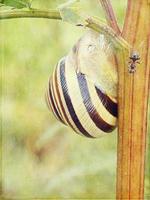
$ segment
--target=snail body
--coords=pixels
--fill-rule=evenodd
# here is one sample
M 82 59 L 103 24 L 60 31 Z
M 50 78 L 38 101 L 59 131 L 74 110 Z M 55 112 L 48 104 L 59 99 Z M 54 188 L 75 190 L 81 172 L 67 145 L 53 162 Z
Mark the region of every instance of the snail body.
M 48 107 L 52 110 L 55 116 L 58 120 L 72 128 L 76 132 L 81 135 L 92 138 L 100 137 L 108 133 L 113 131 L 116 127 L 117 119 L 117 102 L 115 97 L 110 95 L 109 96 L 110 91 L 108 87 L 108 93 L 107 92 L 101 83 L 98 78 L 94 80 L 94 72 L 92 75 L 87 73 L 86 69 L 82 66 L 84 63 L 79 55 L 81 51 L 79 42 L 82 46 L 83 42 L 81 38 L 76 45 L 79 45 L 74 47 L 67 56 L 63 57 L 58 63 L 55 68 L 52 76 L 49 80 L 49 84 L 46 93 L 46 99 Z M 82 53 L 83 60 L 87 59 L 86 62 L 88 61 L 88 57 L 86 57 L 87 53 Z M 89 66 L 92 66 L 90 62 Z M 113 91 L 112 94 L 116 94 Z M 84 40 L 85 35 L 83 39 Z

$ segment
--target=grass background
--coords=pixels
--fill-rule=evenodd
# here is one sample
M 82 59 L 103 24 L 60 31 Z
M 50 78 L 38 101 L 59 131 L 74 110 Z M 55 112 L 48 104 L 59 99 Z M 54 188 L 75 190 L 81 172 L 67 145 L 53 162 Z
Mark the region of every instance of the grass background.
M 13 19 L 9 20 L 0 21 L 0 52 L 1 74 L 1 86 L 2 90 L 1 97 L 1 103 L 2 113 L 1 117 L 2 127 L 2 143 L 1 147 L 2 157 L 2 174 L 1 179 L 3 197 L 10 199 L 20 199 L 24 198 L 31 199 L 44 199 L 42 198 L 53 199 L 57 198 L 80 199 L 114 199 L 115 197 L 117 146 L 117 134 L 115 132 L 103 138 L 93 140 L 78 136 L 69 128 L 56 121 L 52 114 L 47 109 L 44 99 L 44 94 L 48 79 L 53 70 L 55 65 L 60 58 L 67 54 L 77 40 L 85 31 L 84 29 L 75 27 L 69 24 L 63 22 L 43 19 Z M 99 16 L 104 17 L 102 10 L 98 4 L 98 0 L 81 0 L 81 5 L 86 13 Z M 127 1 L 112 0 L 113 5 L 121 26 L 122 24 Z M 32 6 L 43 8 L 55 8 L 64 1 L 49 0 L 45 1 L 35 0 Z M 149 163 L 147 154 L 146 175 L 146 196 L 150 195 L 149 186 Z

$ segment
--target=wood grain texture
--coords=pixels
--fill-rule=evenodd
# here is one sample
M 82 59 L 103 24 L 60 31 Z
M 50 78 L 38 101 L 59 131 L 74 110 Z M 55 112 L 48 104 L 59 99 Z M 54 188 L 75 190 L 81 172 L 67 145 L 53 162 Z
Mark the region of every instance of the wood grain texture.
M 135 50 L 139 52 L 141 57 L 140 64 L 137 64 L 137 69 L 135 73 L 131 74 L 128 71 L 128 64 L 129 56 L 128 52 L 123 51 L 119 53 L 118 58 L 118 63 L 119 67 L 118 71 L 119 75 L 119 89 L 118 93 L 119 109 L 119 127 L 118 142 L 117 181 L 117 199 L 144 199 L 144 178 L 145 160 L 146 138 L 147 121 L 148 99 L 149 90 L 150 72 L 150 15 L 150 5 L 147 1 L 139 0 L 129 1 L 128 2 L 128 6 L 122 36 L 134 47 L 130 51 Z

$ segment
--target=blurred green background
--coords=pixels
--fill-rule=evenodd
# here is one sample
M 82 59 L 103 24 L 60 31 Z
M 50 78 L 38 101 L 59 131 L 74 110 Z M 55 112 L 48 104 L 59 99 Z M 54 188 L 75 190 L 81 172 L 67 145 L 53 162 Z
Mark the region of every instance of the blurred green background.
M 44 19 L 13 19 L 9 20 L 0 21 L 0 52 L 1 74 L 1 85 L 2 91 L 1 100 L 2 116 L 1 114 L 2 130 L 2 155 L 2 192 L 4 197 L 10 199 L 33 198 L 61 199 L 65 198 L 72 199 L 78 198 L 79 199 L 115 199 L 116 170 L 117 148 L 117 134 L 115 132 L 103 138 L 94 140 L 85 138 L 73 133 L 71 129 L 62 125 L 56 121 L 52 114 L 47 109 L 44 98 L 45 89 L 47 85 L 48 79 L 53 70 L 55 65 L 60 58 L 67 54 L 77 40 L 85 31 L 84 29 L 75 27 L 69 24 L 63 22 Z M 98 0 L 81 0 L 81 5 L 86 13 L 103 17 L 102 9 L 98 5 Z M 122 24 L 127 1 L 121 0 L 121 1 L 113 0 L 112 2 L 118 17 L 121 26 Z M 43 8 L 55 8 L 65 1 L 45 0 L 46 1 L 35 0 L 32 7 Z M 146 171 L 146 197 L 149 193 L 149 167 L 147 158 Z

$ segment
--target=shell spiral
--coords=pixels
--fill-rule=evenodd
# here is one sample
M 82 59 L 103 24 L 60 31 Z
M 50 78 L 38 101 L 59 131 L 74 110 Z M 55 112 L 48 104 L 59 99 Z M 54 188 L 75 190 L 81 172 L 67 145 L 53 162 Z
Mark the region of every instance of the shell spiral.
M 106 94 L 101 88 L 96 86 L 93 81 L 90 80 L 86 75 L 82 73 L 77 71 L 75 67 L 76 62 L 74 62 L 74 57 L 68 55 L 68 56 L 62 58 L 57 64 L 51 77 L 50 76 L 48 87 L 46 91 L 46 100 L 48 107 L 53 113 L 57 119 L 66 125 L 72 128 L 75 132 L 79 134 L 87 137 L 94 138 L 100 137 L 107 134 L 111 132 L 116 128 L 117 118 L 117 103 L 116 99 L 111 97 L 111 96 Z

